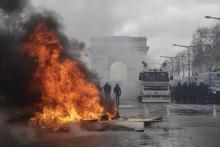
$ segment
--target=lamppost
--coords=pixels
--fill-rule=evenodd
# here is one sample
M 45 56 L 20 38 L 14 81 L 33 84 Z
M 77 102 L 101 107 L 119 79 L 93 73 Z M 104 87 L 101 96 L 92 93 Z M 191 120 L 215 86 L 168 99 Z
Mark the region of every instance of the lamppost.
M 191 70 L 190 63 L 191 65 L 190 58 L 190 48 L 194 47 L 195 46 L 191 46 L 183 45 L 173 44 L 173 46 L 184 47 L 182 48 L 187 48 L 188 54 L 188 80 L 190 84 L 191 78 L 190 73 L 191 75 Z
M 204 17 L 207 19 L 211 19 L 220 20 L 220 18 L 218 17 L 206 16 Z
M 182 77 L 183 79 L 185 75 L 184 64 L 184 55 L 180 55 L 182 56 L 177 56 L 177 58 L 181 58 L 182 66 L 182 73 L 183 73 Z

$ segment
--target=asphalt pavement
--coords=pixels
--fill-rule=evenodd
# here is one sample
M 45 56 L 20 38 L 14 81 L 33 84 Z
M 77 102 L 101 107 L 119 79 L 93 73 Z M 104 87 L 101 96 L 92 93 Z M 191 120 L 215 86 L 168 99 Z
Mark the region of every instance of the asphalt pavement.
M 144 104 L 134 101 L 123 101 L 120 106 L 119 110 L 121 116 L 135 116 L 152 115 L 163 116 L 163 121 L 155 123 L 145 127 L 144 131 L 140 132 L 132 130 L 123 130 L 87 131 L 77 127 L 73 127 L 73 134 L 69 134 L 64 132 L 60 133 L 53 133 L 41 132 L 41 133 L 33 128 L 28 127 L 24 125 L 6 125 L 0 121 L 1 126 L 0 137 L 0 142 L 2 147 L 19 146 L 30 146 L 37 147 L 41 146 L 50 147 L 130 147 L 128 146 L 135 147 L 181 147 L 220 147 L 220 105 L 202 105 L 180 104 Z M 0 116 L 1 120 L 3 120 L 4 116 Z

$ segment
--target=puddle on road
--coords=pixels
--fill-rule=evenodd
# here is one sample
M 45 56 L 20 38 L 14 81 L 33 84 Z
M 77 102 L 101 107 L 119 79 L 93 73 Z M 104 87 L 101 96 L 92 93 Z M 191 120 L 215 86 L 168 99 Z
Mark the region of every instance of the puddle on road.
M 143 133 L 137 141 L 137 144 L 142 146 L 151 145 L 155 145 L 157 142 L 153 139 L 154 138 L 150 136 L 152 135 L 150 135 L 145 132 L 146 133 Z
M 185 115 L 189 116 L 202 115 L 212 115 L 213 112 L 210 110 L 194 110 L 190 109 L 192 110 L 180 109 L 176 109 L 178 110 L 173 110 L 172 112 L 177 114 L 178 115 Z

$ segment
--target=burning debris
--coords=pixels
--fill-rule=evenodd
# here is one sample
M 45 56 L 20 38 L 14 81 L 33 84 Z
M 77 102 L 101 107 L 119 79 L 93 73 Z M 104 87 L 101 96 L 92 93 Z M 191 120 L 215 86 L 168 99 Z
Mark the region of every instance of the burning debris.
M 102 120 L 104 115 L 107 119 L 111 119 L 116 116 L 117 110 L 113 105 L 107 108 L 102 104 L 99 86 L 90 79 L 92 74 L 89 73 L 81 62 L 75 59 L 71 59 L 65 50 L 66 46 L 64 42 L 68 42 L 67 38 L 63 37 L 65 41 L 63 41 L 61 35 L 58 30 L 58 25 L 53 17 L 36 14 L 30 17 L 26 23 L 22 24 L 23 29 L 20 35 L 3 35 L 2 40 L 7 40 L 1 44 L 1 52 L 7 57 L 13 54 L 13 58 L 8 58 L 11 60 L 1 60 L 0 66 L 1 70 L 0 78 L 4 81 L 0 85 L 0 93 L 14 103 L 25 104 L 22 106 L 29 107 L 35 106 L 34 112 L 29 120 L 31 124 L 45 128 L 58 128 L 64 124 L 72 121 L 93 120 Z M 21 0 L 19 4 L 17 9 L 20 9 L 20 5 L 23 1 Z M 10 42 L 14 42 L 12 44 L 10 47 Z M 13 11 L 10 8 L 9 11 Z
M 24 45 L 28 52 L 31 58 L 35 59 L 37 68 L 31 81 L 30 86 L 30 91 L 35 93 L 40 93 L 41 97 L 41 101 L 38 105 L 41 111 L 36 113 L 34 117 L 29 121 L 32 123 L 46 128 L 66 123 L 70 121 L 91 120 L 98 120 L 106 113 L 104 108 L 101 104 L 101 96 L 100 92 L 96 86 L 88 81 L 85 74 L 80 70 L 78 61 L 71 60 L 64 56 L 62 56 L 62 51 L 63 47 L 60 41 L 56 36 L 55 32 L 51 29 L 47 27 L 44 23 L 40 22 L 36 27 L 33 32 L 28 38 Z M 111 114 L 109 116 L 111 119 Z

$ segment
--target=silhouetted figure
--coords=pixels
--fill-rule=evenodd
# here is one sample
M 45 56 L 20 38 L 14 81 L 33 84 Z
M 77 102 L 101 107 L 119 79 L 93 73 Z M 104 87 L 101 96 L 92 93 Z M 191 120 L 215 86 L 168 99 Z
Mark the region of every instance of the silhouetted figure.
M 105 97 L 106 101 L 106 103 L 110 103 L 110 98 L 111 90 L 111 86 L 112 85 L 108 84 L 108 82 L 106 82 L 103 88 L 104 90 Z
M 181 99 L 182 103 L 186 103 L 187 102 L 188 92 L 187 86 L 188 88 L 187 83 L 183 83 L 183 85 L 181 87 Z
M 195 98 L 196 96 L 195 100 L 196 98 L 196 103 L 199 104 L 201 103 L 201 97 L 202 99 L 201 90 L 201 85 L 199 84 L 200 85 L 197 84 L 195 88 Z
M 207 101 L 210 102 L 212 101 L 213 97 L 209 97 L 208 95 L 209 91 L 209 86 L 207 84 L 203 83 L 202 83 L 201 87 L 202 85 L 201 90 L 202 94 L 201 92 L 202 96 L 202 100 L 203 98 L 202 103 L 206 103 Z
M 119 84 L 116 84 L 115 88 L 114 86 L 114 91 L 116 98 L 116 104 L 118 108 L 119 105 L 119 100 L 121 93 L 121 87 L 120 89 Z
M 169 87 L 170 89 L 171 98 L 171 102 L 176 102 L 175 95 L 175 87 L 170 85 Z
M 195 104 L 196 102 L 196 83 L 194 82 L 193 81 L 190 85 L 190 103 Z
M 181 83 L 178 83 L 175 89 L 175 95 L 177 103 L 181 103 L 181 96 L 182 98 L 181 93 Z
M 198 96 L 199 105 L 200 104 L 206 103 L 205 102 L 206 92 L 203 90 L 205 90 L 204 87 L 204 83 L 199 83 L 197 92 Z

